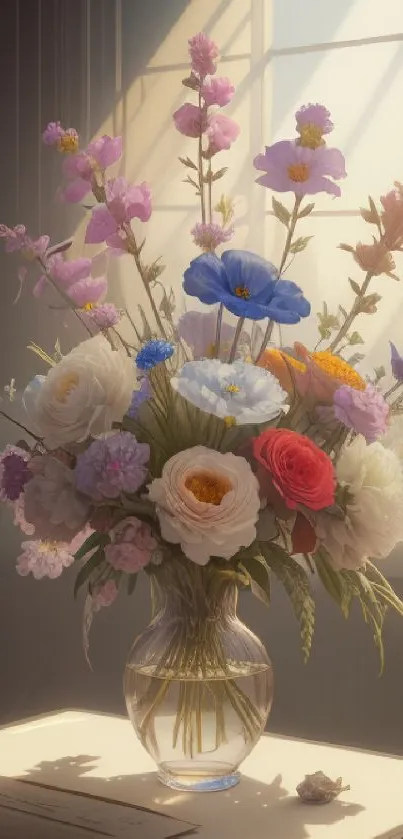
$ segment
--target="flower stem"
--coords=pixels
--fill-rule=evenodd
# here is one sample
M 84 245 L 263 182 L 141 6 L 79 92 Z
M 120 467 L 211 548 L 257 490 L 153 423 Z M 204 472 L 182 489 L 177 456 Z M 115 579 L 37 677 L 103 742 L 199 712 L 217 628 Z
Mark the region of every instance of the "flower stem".
M 1 409 L 0 414 L 2 416 L 22 430 L 39 443 L 43 445 L 42 438 L 38 436 L 31 431 L 24 425 L 13 418 Z
M 302 200 L 302 196 L 295 195 L 295 199 L 294 206 L 290 219 L 288 227 L 288 231 L 280 264 L 279 269 L 279 276 L 280 278 L 284 270 L 285 266 L 289 253 L 298 218 L 298 214 L 299 210 Z
M 124 223 L 123 228 L 127 238 L 129 246 L 129 252 L 133 255 L 138 272 L 140 276 L 157 325 L 160 330 L 163 337 L 167 340 L 168 338 L 167 334 L 157 307 L 152 295 L 146 269 L 141 260 L 140 253 L 134 233 L 129 223 Z
M 206 211 L 205 202 L 204 183 L 203 160 L 203 154 L 202 139 L 203 135 L 202 124 L 202 120 L 200 120 L 200 132 L 198 140 L 198 176 L 201 207 L 202 224 L 206 224 Z M 202 113 L 202 99 L 201 92 L 199 89 L 198 103 L 200 114 Z
M 269 320 L 266 329 L 264 337 L 258 354 L 255 360 L 255 365 L 259 361 L 263 354 L 271 338 L 274 326 L 274 322 L 271 320 Z
M 215 344 L 214 348 L 214 352 L 215 358 L 219 358 L 220 349 L 221 335 L 221 330 L 222 322 L 224 305 L 221 303 L 218 310 L 216 326 Z
M 40 265 L 47 279 L 52 286 L 60 296 L 65 302 L 70 310 L 72 311 L 91 337 L 93 337 L 93 334 L 88 326 L 77 310 L 74 303 L 71 299 L 59 286 L 53 279 L 49 271 L 45 261 L 39 256 L 37 260 Z
M 356 317 L 360 312 L 360 303 L 365 295 L 373 275 L 371 272 L 367 272 L 366 276 L 358 294 L 355 299 L 347 316 L 339 331 L 329 346 L 328 351 L 333 353 L 340 342 L 346 335 Z
M 208 218 L 210 225 L 213 221 L 212 202 L 212 174 L 211 161 L 210 161 L 207 176 L 208 174 Z
M 229 359 L 229 363 L 232 363 L 234 361 L 238 343 L 239 339 L 244 324 L 245 318 L 241 316 L 238 320 L 233 342 L 230 353 Z
M 402 381 L 398 381 L 394 383 L 394 384 L 390 389 L 383 394 L 383 396 L 385 400 L 401 387 L 403 383 Z

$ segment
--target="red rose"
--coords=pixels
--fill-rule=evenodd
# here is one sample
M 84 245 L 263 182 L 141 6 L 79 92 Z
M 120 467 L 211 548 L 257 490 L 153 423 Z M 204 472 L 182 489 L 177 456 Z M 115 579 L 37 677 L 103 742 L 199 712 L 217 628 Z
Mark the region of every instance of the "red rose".
M 331 460 L 327 454 L 319 448 L 308 438 L 296 432 L 285 429 L 268 429 L 253 440 L 253 453 L 256 460 L 270 475 L 273 485 L 284 500 L 288 508 L 296 509 L 298 505 L 302 505 L 313 510 L 320 510 L 333 504 L 336 482 L 334 468 Z

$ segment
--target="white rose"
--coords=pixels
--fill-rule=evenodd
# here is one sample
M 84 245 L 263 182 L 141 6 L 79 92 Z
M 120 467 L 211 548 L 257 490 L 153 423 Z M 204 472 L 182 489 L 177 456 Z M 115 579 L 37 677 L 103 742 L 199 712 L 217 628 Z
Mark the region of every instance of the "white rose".
M 132 360 L 122 350 L 114 351 L 104 336 L 98 335 L 81 343 L 52 368 L 46 377 L 37 376 L 25 391 L 24 400 L 28 416 L 47 446 L 52 449 L 74 442 L 81 442 L 90 436 L 96 436 L 110 430 L 114 422 L 122 419 L 130 404 L 134 386 L 135 374 Z
M 200 445 L 178 453 L 168 460 L 163 469 L 162 476 L 151 483 L 148 496 L 156 505 L 163 538 L 168 542 L 179 544 L 187 557 L 200 565 L 206 564 L 212 555 L 229 559 L 242 547 L 248 547 L 256 537 L 256 526 L 260 505 L 258 482 L 245 458 L 229 453 L 223 454 Z

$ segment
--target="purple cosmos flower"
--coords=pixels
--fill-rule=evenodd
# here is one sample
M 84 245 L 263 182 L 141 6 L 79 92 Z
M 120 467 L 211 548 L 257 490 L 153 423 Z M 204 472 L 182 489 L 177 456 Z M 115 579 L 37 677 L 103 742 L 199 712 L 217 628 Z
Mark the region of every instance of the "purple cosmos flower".
M 310 103 L 301 107 L 295 115 L 297 126 L 297 130 L 301 131 L 305 125 L 312 125 L 317 127 L 324 134 L 330 133 L 334 127 L 330 117 L 331 117 L 330 113 L 325 106 L 317 103 L 315 104 Z
M 64 161 L 63 170 L 64 176 L 71 182 L 61 191 L 61 198 L 70 203 L 76 203 L 82 200 L 92 189 L 92 180 L 95 172 L 100 170 L 103 172 L 120 158 L 122 153 L 122 138 L 104 135 L 90 143 L 85 151 L 70 156 Z
M 386 430 L 389 407 L 382 395 L 372 386 L 367 386 L 365 390 L 358 390 L 342 384 L 334 393 L 334 413 L 338 420 L 347 427 L 364 436 L 368 443 L 375 442 Z
M 0 238 L 5 238 L 5 249 L 7 253 L 20 251 L 27 260 L 32 261 L 37 258 L 41 258 L 45 255 L 50 242 L 49 236 L 43 235 L 35 240 L 28 235 L 24 225 L 16 225 L 13 229 L 2 224 L 0 226 Z
M 191 65 L 193 72 L 203 79 L 206 75 L 214 75 L 216 71 L 216 62 L 219 52 L 217 45 L 205 33 L 201 32 L 190 38 L 188 42 L 189 46 L 189 52 L 191 60 Z
M 157 547 L 157 541 L 153 536 L 150 526 L 146 523 L 133 516 L 125 519 L 118 524 L 111 532 L 112 541 L 105 549 L 105 557 L 115 570 L 131 573 L 136 573 L 148 564 L 151 560 L 153 550 Z
M 228 78 L 224 77 L 212 77 L 202 83 L 201 92 L 207 106 L 212 106 L 216 105 L 222 107 L 228 104 L 231 100 L 235 92 L 235 88 Z
M 185 341 L 192 351 L 194 360 L 215 357 L 215 347 L 217 320 L 217 311 L 202 312 L 196 311 L 188 311 L 181 316 L 177 324 L 178 335 Z M 228 361 L 235 334 L 235 327 L 227 323 L 223 320 L 221 324 L 220 337 L 220 351 L 219 356 L 222 361 Z M 237 357 L 242 354 L 242 348 L 248 344 L 249 338 L 246 331 L 242 331 L 239 340 Z
M 123 225 L 135 217 L 146 223 L 151 216 L 151 193 L 148 185 L 144 182 L 139 185 L 130 185 L 122 176 L 115 179 L 108 181 L 105 187 L 106 203 L 98 206 L 93 209 L 91 218 L 87 227 L 85 241 L 89 244 L 98 244 L 104 241 L 108 244 L 111 236 L 112 246 L 115 247 L 116 234 Z
M 95 325 L 101 331 L 114 327 L 121 320 L 122 314 L 113 303 L 104 303 L 87 309 L 84 314 L 85 319 L 91 324 Z
M 213 251 L 220 245 L 225 243 L 230 240 L 234 233 L 234 228 L 233 226 L 225 228 L 218 224 L 214 223 L 196 223 L 191 232 L 192 237 L 195 244 L 205 251 Z
M 344 157 L 338 149 L 330 149 L 323 145 L 315 149 L 303 146 L 294 141 L 283 140 L 267 148 L 265 153 L 257 156 L 254 161 L 255 168 L 266 172 L 257 179 L 257 183 L 279 192 L 292 192 L 300 196 L 325 192 L 337 196 L 341 195 L 340 187 L 329 178 L 336 180 L 346 177 Z
M 51 146 L 56 145 L 59 151 L 69 154 L 72 154 L 76 153 L 79 145 L 79 137 L 77 131 L 73 128 L 64 129 L 59 121 L 49 123 L 42 135 L 42 139 L 45 145 Z
M 47 265 L 50 274 L 55 283 L 63 289 L 77 307 L 84 308 L 98 303 L 105 297 L 107 290 L 107 281 L 105 277 L 91 277 L 92 259 L 80 258 L 73 260 L 65 260 L 61 254 L 56 254 L 49 258 Z M 34 288 L 34 295 L 40 297 L 49 283 L 46 275 L 41 275 Z
M 390 341 L 391 355 L 391 367 L 393 375 L 398 381 L 403 381 L 403 356 L 399 354 L 399 353 L 395 345 Z
M 28 465 L 31 455 L 19 447 L 9 444 L 0 455 L 0 500 L 11 502 L 16 502 L 19 498 L 26 484 L 32 475 Z
M 149 380 L 147 376 L 143 376 L 141 380 L 140 387 L 133 392 L 132 400 L 128 410 L 127 414 L 130 418 L 135 419 L 137 418 L 139 410 L 142 404 L 150 399 L 152 395 L 152 391 L 151 386 Z
M 123 493 L 135 493 L 145 481 L 147 474 L 147 468 L 150 452 L 149 445 L 137 442 L 136 437 L 129 432 L 121 432 L 94 440 L 85 452 L 78 457 L 75 472 L 76 489 L 97 501 L 101 501 L 105 498 L 117 498 Z
M 24 507 L 25 519 L 34 526 L 36 536 L 41 539 L 69 542 L 84 526 L 88 520 L 90 508 L 88 499 L 78 493 L 74 484 L 74 472 L 62 461 L 50 454 L 31 458 L 30 469 L 33 475 L 26 485 L 24 493 Z

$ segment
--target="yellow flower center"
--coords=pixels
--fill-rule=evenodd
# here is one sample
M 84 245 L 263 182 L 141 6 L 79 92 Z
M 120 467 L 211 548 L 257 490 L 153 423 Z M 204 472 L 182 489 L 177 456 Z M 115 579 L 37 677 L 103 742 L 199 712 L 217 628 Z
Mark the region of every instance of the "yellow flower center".
M 62 377 L 55 387 L 55 396 L 58 402 L 65 403 L 68 398 L 77 386 L 79 382 L 79 377 L 77 373 L 71 372 Z
M 313 123 L 308 123 L 304 125 L 301 125 L 298 129 L 300 136 L 299 145 L 313 149 L 317 148 L 324 144 L 322 129 L 317 125 Z
M 185 481 L 185 486 L 188 491 L 191 492 L 198 501 L 218 506 L 221 504 L 222 500 L 227 493 L 231 491 L 232 487 L 230 481 L 226 478 L 213 472 L 200 470 L 189 475 Z
M 235 384 L 230 384 L 225 387 L 225 391 L 232 394 L 238 393 L 240 392 L 240 388 Z
M 79 145 L 79 141 L 77 136 L 66 133 L 61 137 L 60 137 L 57 143 L 58 150 L 63 153 L 69 154 L 74 153 L 78 150 Z
M 58 546 L 58 542 L 54 540 L 41 540 L 41 541 L 38 546 L 38 551 L 41 553 L 48 553 L 49 551 L 56 550 Z
M 236 426 L 236 418 L 233 416 L 229 415 L 224 417 L 224 422 L 227 428 L 231 428 L 235 426 Z
M 206 349 L 206 358 L 210 359 L 214 359 L 216 355 L 216 345 L 213 341 Z
M 243 286 L 237 286 L 235 289 L 235 295 L 241 298 L 248 299 L 250 298 L 250 291 L 247 287 Z
M 93 310 L 94 306 L 95 305 L 91 302 L 88 302 L 82 307 L 84 311 L 88 311 L 86 312 Z
M 365 390 L 366 384 L 362 377 L 358 374 L 354 368 L 341 358 L 327 351 L 320 351 L 311 353 L 311 357 L 320 368 L 322 370 L 330 376 L 339 380 L 341 384 L 347 385 L 357 390 Z
M 308 165 L 304 163 L 295 163 L 297 164 L 292 164 L 287 167 L 288 176 L 292 181 L 300 183 L 304 182 L 308 179 L 310 174 L 310 170 Z

